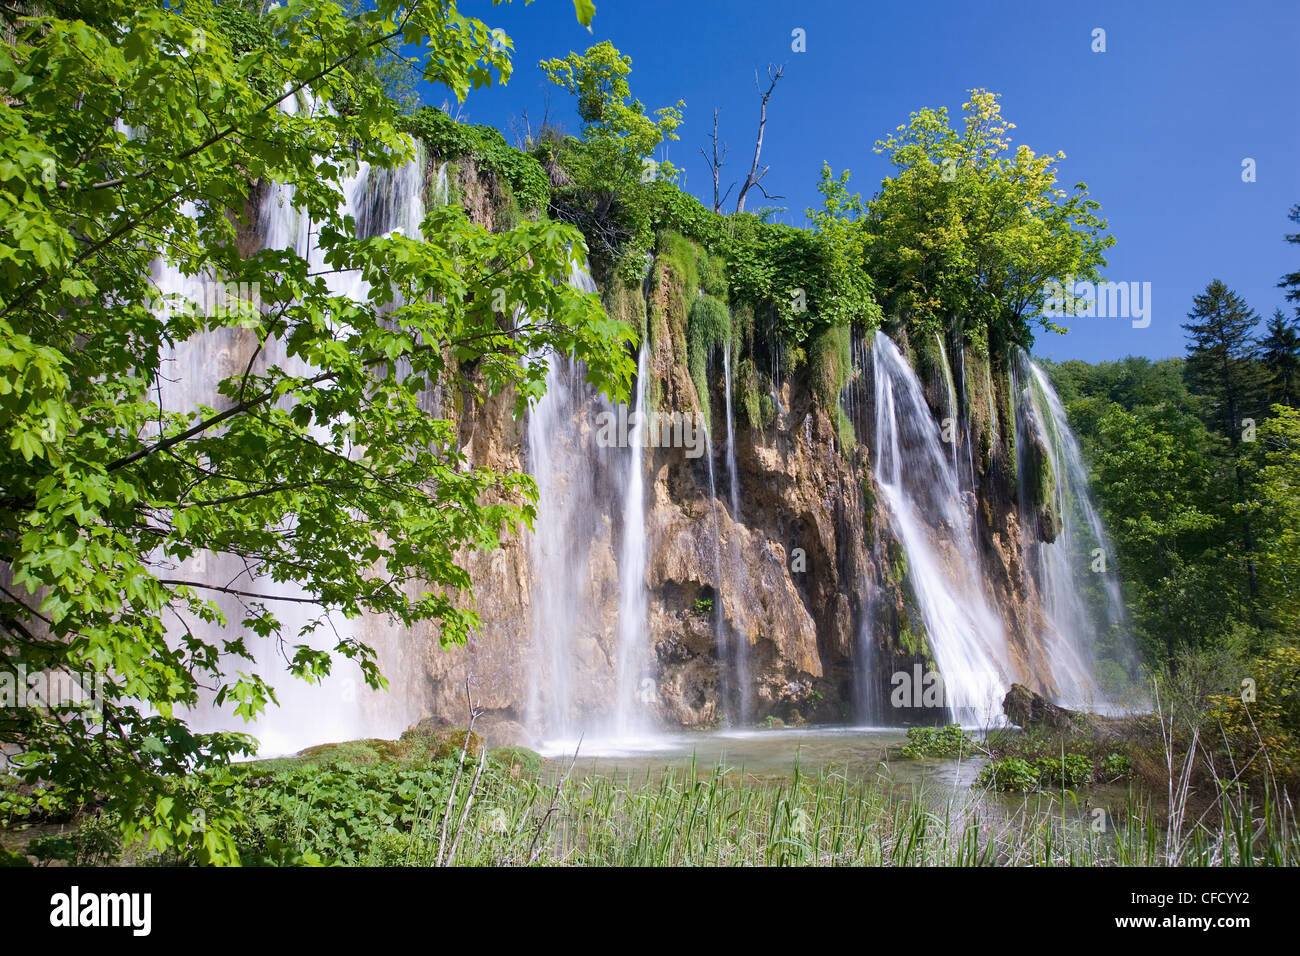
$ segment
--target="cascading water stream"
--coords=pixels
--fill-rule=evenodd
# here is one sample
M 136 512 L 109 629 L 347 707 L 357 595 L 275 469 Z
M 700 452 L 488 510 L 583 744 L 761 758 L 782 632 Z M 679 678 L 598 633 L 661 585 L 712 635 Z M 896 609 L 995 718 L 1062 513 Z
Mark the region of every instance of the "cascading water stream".
M 882 332 L 876 332 L 874 347 L 876 477 L 906 557 L 908 578 L 925 623 L 927 642 L 944 684 L 946 703 L 952 718 L 966 725 L 998 721 L 1001 700 L 1010 681 L 1004 627 L 982 594 L 979 558 L 973 535 L 972 519 L 963 506 L 955 462 L 944 448 L 939 429 L 926 404 L 919 380 L 892 341 Z
M 587 754 L 603 746 L 618 749 L 630 739 L 644 742 L 649 732 L 645 715 L 651 692 L 642 683 L 650 665 L 649 652 L 643 448 L 646 443 L 645 392 L 649 358 L 643 346 L 638 357 L 637 399 L 630 432 L 611 449 L 600 448 L 588 425 L 607 415 L 617 420 L 616 409 L 586 381 L 583 364 L 567 357 L 549 356 L 547 360 L 546 392 L 529 411 L 525 439 L 528 469 L 537 482 L 538 501 L 531 546 L 533 581 L 531 592 L 533 657 L 530 669 L 524 718 L 544 752 L 572 751 L 580 734 Z M 602 618 L 607 609 L 601 559 L 611 551 L 618 588 L 615 617 L 606 633 Z M 587 270 L 576 265 L 569 282 L 587 294 L 599 291 Z M 610 549 L 611 529 L 622 519 L 622 547 Z
M 538 487 L 537 512 L 531 543 L 533 566 L 532 632 L 535 650 L 525 717 L 535 732 L 564 741 L 577 735 L 579 715 L 574 696 L 574 638 L 583 623 L 583 613 L 588 604 L 583 585 L 588 575 L 590 533 L 583 534 L 593 518 L 596 498 L 590 461 L 583 459 L 587 450 L 578 439 L 576 428 L 588 396 L 581 364 L 566 356 L 551 355 L 539 360 L 547 362 L 546 393 L 531 407 L 526 428 L 527 466 Z M 588 272 L 575 263 L 569 283 L 585 293 L 597 289 Z
M 715 580 L 719 583 L 714 598 L 714 627 L 719 676 L 719 698 L 718 707 L 720 716 L 727 717 L 726 710 L 733 698 L 733 687 L 734 669 L 722 596 L 723 565 L 721 551 L 721 534 L 717 511 L 717 495 L 713 461 L 713 447 L 710 432 L 706 429 L 706 459 L 709 484 L 709 501 L 713 532 L 715 571 Z
M 958 469 L 959 453 L 958 446 L 962 442 L 965 429 L 961 417 L 954 376 L 942 335 L 935 331 L 935 340 L 938 347 L 946 389 L 949 418 L 949 426 L 945 431 L 943 437 L 950 446 L 954 469 L 960 475 Z M 973 485 L 973 462 L 971 472 L 971 485 Z
M 644 705 L 653 701 L 653 686 L 643 686 L 643 674 L 648 668 L 649 637 L 647 631 L 648 604 L 645 580 L 646 560 L 645 500 L 643 450 L 645 443 L 645 389 L 647 370 L 647 347 L 643 341 L 638 351 L 636 390 L 623 509 L 623 537 L 619 567 L 620 580 L 617 657 L 618 675 L 615 732 L 619 738 L 627 738 L 645 731 Z
M 752 707 L 752 690 L 750 682 L 749 643 L 746 635 L 733 633 L 721 612 L 722 602 L 720 593 L 718 598 L 719 610 L 718 622 L 720 638 L 730 649 L 727 661 L 733 674 L 736 691 L 736 722 L 743 726 L 750 722 Z M 729 483 L 730 518 L 734 527 L 739 527 L 741 519 L 739 507 L 738 470 L 736 457 L 732 403 L 732 381 L 730 355 L 730 338 L 724 344 L 724 407 L 726 418 L 726 439 L 725 454 Z M 736 565 L 740 559 L 734 537 L 731 541 L 731 556 L 726 565 L 719 568 L 719 578 L 722 588 L 726 588 L 725 570 Z M 710 478 L 712 486 L 712 465 L 710 460 Z M 715 509 L 714 519 L 716 532 L 717 518 Z
M 433 193 L 434 203 L 439 206 L 444 206 L 448 204 L 449 200 L 448 162 L 444 161 L 439 167 L 436 175 Z
M 732 412 L 732 384 L 730 354 L 730 337 L 724 345 L 724 386 L 726 425 L 726 461 L 728 469 L 731 515 L 733 521 L 738 523 L 740 519 L 739 508 L 738 481 Z
M 1098 647 L 1106 640 L 1122 658 L 1125 649 L 1124 610 L 1118 581 L 1106 565 L 1107 556 L 1112 553 L 1101 521 L 1089 493 L 1089 478 L 1078 443 L 1069 427 L 1064 408 L 1045 372 L 1021 351 L 1014 357 L 1013 374 L 1019 396 L 1016 419 L 1016 442 L 1020 459 L 1022 526 L 1032 576 L 1040 597 L 1045 623 L 1040 639 L 1062 702 L 1075 707 L 1105 708 L 1110 706 L 1095 684 L 1094 668 Z M 1028 511 L 1033 507 L 1033 490 L 1025 487 L 1026 476 L 1031 470 L 1025 462 L 1033 447 L 1046 457 L 1051 479 L 1051 507 L 1059 523 L 1052 542 L 1030 533 L 1039 523 Z
M 185 562 L 191 579 L 212 585 L 274 596 L 266 602 L 282 625 L 283 653 L 255 635 L 243 635 L 257 662 L 228 661 L 227 671 L 246 670 L 259 674 L 275 688 L 279 706 L 272 706 L 250 726 L 207 701 L 191 715 L 197 727 L 246 731 L 259 739 L 261 756 L 290 753 L 316 743 L 370 736 L 397 736 L 417 715 L 420 683 L 405 660 L 406 647 L 391 630 L 366 617 L 347 619 L 301 600 L 309 595 L 295 582 L 277 582 L 237 556 L 202 552 Z M 169 350 L 159 384 L 159 405 L 169 411 L 188 411 L 202 404 L 219 405 L 217 382 L 244 369 L 252 359 L 252 369 L 260 375 L 277 366 L 289 375 L 307 375 L 315 371 L 299 359 L 288 355 L 283 342 L 272 338 L 259 343 L 249 330 L 222 327 L 193 336 Z M 423 214 L 424 157 L 418 146 L 413 159 L 392 169 L 373 169 L 363 162 L 342 184 L 342 212 L 355 220 L 359 239 L 397 229 L 416 237 Z M 290 249 L 308 260 L 310 272 L 322 274 L 330 292 L 365 302 L 370 290 L 358 271 L 334 271 L 326 266 L 308 217 L 294 203 L 294 189 L 274 183 L 264 192 L 258 211 L 258 232 L 264 248 Z M 371 692 L 365 685 L 358 665 L 337 659 L 331 675 L 312 685 L 290 674 L 286 659 L 298 642 L 326 650 L 343 637 L 355 637 L 375 647 L 381 669 L 391 684 L 388 692 Z M 177 265 L 164 258 L 154 264 L 154 280 L 161 295 L 178 295 L 196 308 L 231 307 L 210 277 L 183 275 Z M 218 645 L 230 637 L 226 629 L 186 616 L 185 625 Z M 239 597 L 214 591 L 228 622 L 238 622 L 248 615 Z M 288 113 L 316 107 L 290 99 L 283 106 Z M 320 637 L 299 635 L 312 622 L 321 622 Z M 257 309 L 256 299 L 239 303 L 240 308 Z M 312 436 L 323 441 L 328 437 L 322 430 Z
M 532 630 L 535 646 L 534 672 L 530 681 L 527 719 L 530 726 L 566 737 L 570 731 L 570 657 L 580 595 L 574 592 L 577 572 L 585 573 L 585 561 L 575 569 L 566 530 L 570 509 L 576 504 L 572 490 L 564 487 L 565 474 L 556 458 L 563 452 L 554 438 L 576 414 L 575 399 L 568 386 L 574 375 L 570 360 L 556 356 L 548 360 L 545 394 L 530 411 L 526 432 L 528 469 L 537 484 L 538 508 L 531 544 L 534 573 L 534 589 Z

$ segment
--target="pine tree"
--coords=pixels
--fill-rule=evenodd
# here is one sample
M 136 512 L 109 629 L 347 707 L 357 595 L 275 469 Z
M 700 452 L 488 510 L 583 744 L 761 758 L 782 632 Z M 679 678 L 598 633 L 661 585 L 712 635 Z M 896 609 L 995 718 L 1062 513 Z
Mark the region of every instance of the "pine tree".
M 1225 503 L 1235 515 L 1245 561 L 1249 594 L 1253 600 L 1258 594 L 1257 572 L 1253 554 L 1255 548 L 1249 513 L 1238 507 L 1245 502 L 1245 473 L 1237 451 L 1244 434 L 1254 441 L 1254 421 L 1244 421 L 1256 416 L 1263 407 L 1264 371 L 1258 360 L 1258 344 L 1251 334 L 1259 322 L 1259 315 L 1236 293 L 1216 278 L 1208 284 L 1204 293 L 1194 297 L 1194 307 L 1183 327 L 1188 333 L 1189 342 L 1185 370 L 1189 387 L 1211 399 L 1214 420 L 1228 440 L 1231 450 L 1229 466 L 1234 472 L 1237 493 L 1234 500 Z
M 1268 323 L 1266 336 L 1259 341 L 1260 359 L 1269 376 L 1268 387 L 1268 399 L 1270 403 L 1278 403 L 1296 407 L 1297 385 L 1300 380 L 1300 321 L 1288 319 L 1279 308 Z
M 1194 308 L 1188 315 L 1190 322 L 1183 324 L 1189 339 L 1186 371 L 1189 388 L 1212 399 L 1215 420 L 1234 449 L 1240 440 L 1243 417 L 1262 406 L 1263 374 L 1257 363 L 1258 346 L 1251 333 L 1261 320 L 1244 300 L 1217 278 L 1208 284 L 1204 293 L 1194 297 Z
M 1288 301 L 1297 302 L 1296 311 L 1297 317 L 1300 318 L 1300 269 L 1284 276 L 1277 286 L 1289 290 L 1286 296 Z M 1291 221 L 1300 224 L 1300 204 L 1296 204 L 1291 208 L 1288 217 Z M 1285 240 L 1290 243 L 1300 245 L 1300 232 L 1285 235 Z

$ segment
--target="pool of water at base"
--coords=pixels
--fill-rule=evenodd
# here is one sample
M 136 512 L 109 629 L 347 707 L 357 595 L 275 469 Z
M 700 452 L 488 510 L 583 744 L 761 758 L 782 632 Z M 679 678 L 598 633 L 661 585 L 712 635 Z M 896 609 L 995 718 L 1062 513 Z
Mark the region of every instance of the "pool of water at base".
M 818 726 L 774 729 L 729 729 L 670 733 L 636 738 L 547 741 L 539 747 L 547 774 L 557 779 L 572 767 L 571 782 L 598 776 L 636 783 L 660 778 L 666 772 L 689 773 L 693 763 L 697 776 L 707 778 L 716 766 L 722 766 L 729 777 L 751 784 L 778 784 L 792 780 L 796 766 L 802 776 L 814 776 L 823 772 L 841 774 L 850 781 L 875 784 L 899 797 L 919 798 L 934 806 L 978 807 L 999 817 L 1030 811 L 1034 814 L 1059 812 L 1063 806 L 1069 816 L 1080 817 L 1099 805 L 1114 813 L 1128 805 L 1127 785 L 1095 786 L 1077 794 L 1044 792 L 1028 794 L 990 792 L 973 786 L 987 759 L 981 756 L 960 759 L 936 758 L 898 758 L 897 749 L 907 742 L 906 727 Z

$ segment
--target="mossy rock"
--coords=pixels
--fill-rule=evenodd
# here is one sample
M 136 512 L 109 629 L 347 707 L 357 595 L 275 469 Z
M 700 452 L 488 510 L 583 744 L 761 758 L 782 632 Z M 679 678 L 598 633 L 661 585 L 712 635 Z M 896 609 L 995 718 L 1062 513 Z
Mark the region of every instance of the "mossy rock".
M 377 739 L 360 740 L 318 745 L 301 751 L 297 757 L 312 762 L 322 762 L 331 761 L 361 764 L 370 764 L 403 760 L 408 756 L 411 748 L 399 741 Z
M 1023 478 L 1026 485 L 1040 540 L 1050 543 L 1055 541 L 1062 527 L 1062 517 L 1059 510 L 1056 480 L 1045 437 L 1035 432 L 1029 435 L 1023 452 L 1025 472 Z
M 519 746 L 502 746 L 488 750 L 488 762 L 505 772 L 513 778 L 531 777 L 541 772 L 542 758 L 538 753 L 527 748 Z
M 25 855 L 9 850 L 0 844 L 0 867 L 32 867 L 31 863 Z
M 427 718 L 404 732 L 399 741 L 409 748 L 410 758 L 437 761 L 450 758 L 457 758 L 466 744 L 466 732 L 465 728 L 437 727 Z M 478 733 L 470 733 L 467 754 L 476 760 L 484 748 L 484 741 Z

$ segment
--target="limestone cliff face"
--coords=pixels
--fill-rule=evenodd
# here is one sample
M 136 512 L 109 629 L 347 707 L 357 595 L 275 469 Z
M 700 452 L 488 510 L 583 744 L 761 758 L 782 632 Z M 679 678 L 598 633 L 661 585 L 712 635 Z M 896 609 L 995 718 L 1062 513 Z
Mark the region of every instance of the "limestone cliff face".
M 746 720 L 896 723 L 935 715 L 901 713 L 888 706 L 891 674 L 930 661 L 924 629 L 902 555 L 872 473 L 874 417 L 869 360 L 858 372 L 857 401 L 844 409 L 856 439 L 846 448 L 845 431 L 815 397 L 806 369 L 796 368 L 770 388 L 771 415 L 757 428 L 732 400 L 738 503 L 733 514 L 724 444 L 724 384 L 720 357 L 707 367 L 708 402 L 703 402 L 688 367 L 685 308 L 694 293 L 665 264 L 657 264 L 640 290 L 602 282 L 607 308 L 647 328 L 647 405 L 655 411 L 711 409 L 711 453 L 692 458 L 684 447 L 647 448 L 644 455 L 648 668 L 652 691 L 640 701 L 650 721 L 661 728 L 711 727 L 744 710 Z M 571 629 L 567 683 L 572 717 L 580 727 L 598 727 L 612 716 L 618 675 L 619 565 L 624 529 L 621 510 L 599 505 L 615 497 L 624 455 L 598 448 L 593 429 L 602 400 L 589 394 L 573 408 L 568 452 L 589 465 L 564 478 L 573 494 L 592 503 L 574 510 L 573 548 L 564 567 L 537 567 L 532 535 L 523 530 L 492 552 L 465 555 L 483 628 L 464 648 L 441 649 L 434 633 L 417 634 L 429 683 L 424 707 L 436 720 L 464 724 L 467 678 L 472 678 L 474 702 L 486 711 L 478 725 L 492 741 L 533 742 L 555 680 L 534 638 L 545 593 L 559 574 L 577 574 L 580 610 Z M 985 581 L 994 607 L 1002 615 L 1021 682 L 1049 672 L 1036 661 L 1037 603 L 1025 565 L 1011 380 L 1007 372 L 974 355 L 963 358 L 958 454 L 967 459 Z M 513 395 L 459 404 L 460 441 L 475 461 L 502 470 L 530 470 L 526 424 L 513 416 Z M 925 349 L 908 349 L 937 421 L 951 412 L 945 358 Z M 735 652 L 719 653 L 719 630 L 740 649 L 748 672 L 744 690 L 736 685 Z M 480 207 L 483 187 L 464 171 L 461 178 Z

